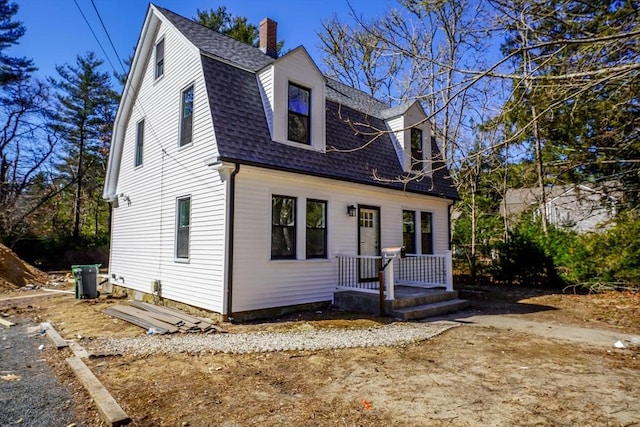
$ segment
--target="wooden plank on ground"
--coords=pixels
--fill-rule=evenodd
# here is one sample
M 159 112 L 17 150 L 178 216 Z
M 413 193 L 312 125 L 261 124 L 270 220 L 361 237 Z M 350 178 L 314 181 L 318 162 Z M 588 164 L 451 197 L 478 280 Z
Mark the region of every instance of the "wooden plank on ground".
M 177 317 L 183 320 L 183 324 L 178 326 L 181 332 L 195 332 L 199 330 L 204 332 L 214 330 L 215 332 L 226 333 L 226 331 L 215 325 L 211 320 L 190 315 L 180 310 L 139 301 L 131 302 L 131 304 L 136 307 L 148 311 Z
M 150 316 L 157 319 L 174 325 L 175 326 L 180 326 L 186 322 L 179 317 L 167 314 L 155 312 L 156 311 L 147 310 L 145 303 L 138 301 L 130 301 L 129 304 L 135 308 L 140 309 L 146 312 Z
M 0 325 L 1 325 L 8 328 L 8 327 L 13 326 L 16 324 L 14 323 L 0 318 Z
M 110 307 L 106 309 L 105 308 L 104 312 L 109 315 L 126 321 L 135 325 L 144 328 L 146 331 L 150 328 L 155 328 L 157 334 L 163 334 L 167 332 L 164 328 L 158 328 L 153 325 L 145 320 L 113 309 Z
M 45 332 L 47 336 L 52 342 L 58 350 L 59 349 L 64 348 L 68 346 L 68 344 L 58 333 L 49 322 L 43 322 L 40 326 Z
M 131 423 L 131 418 L 127 415 L 116 401 L 80 358 L 74 356 L 66 359 L 67 363 L 74 372 L 80 381 L 87 390 L 96 404 L 101 415 L 107 426 L 112 427 L 122 426 Z
M 197 324 L 202 321 L 196 317 L 190 315 L 180 310 L 174 309 L 167 307 L 141 302 L 140 305 L 144 307 L 145 310 L 151 311 L 159 313 L 166 314 L 178 317 L 185 321 L 192 323 Z
M 169 333 L 174 333 L 178 331 L 177 327 L 169 323 L 167 323 L 149 316 L 149 313 L 143 310 L 138 309 L 134 307 L 122 305 L 116 305 L 109 308 L 119 311 L 144 320 L 153 325 L 153 327 L 161 328 L 165 329 Z
M 90 354 L 86 351 L 86 349 L 75 342 L 72 341 L 69 345 L 69 347 L 73 352 L 75 356 L 81 359 L 88 359 L 90 358 Z

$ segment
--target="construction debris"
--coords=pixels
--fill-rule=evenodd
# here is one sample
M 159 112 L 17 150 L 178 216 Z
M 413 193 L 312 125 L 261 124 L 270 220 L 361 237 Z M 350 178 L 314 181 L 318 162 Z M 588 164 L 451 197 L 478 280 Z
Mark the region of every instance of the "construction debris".
M 213 333 L 217 332 L 222 333 L 226 332 L 208 320 L 192 316 L 179 310 L 168 308 L 138 301 L 131 301 L 130 306 L 122 305 L 116 305 L 105 309 L 105 313 L 141 327 L 148 331 L 153 331 L 152 334 L 181 333 Z
M 0 290 L 14 290 L 19 288 L 32 289 L 36 289 L 41 285 L 46 284 L 49 280 L 48 276 L 38 269 L 22 260 L 11 250 L 2 244 L 0 244 Z
M 2 319 L 0 319 L 0 325 L 8 328 L 9 327 L 15 325 L 13 322 Z

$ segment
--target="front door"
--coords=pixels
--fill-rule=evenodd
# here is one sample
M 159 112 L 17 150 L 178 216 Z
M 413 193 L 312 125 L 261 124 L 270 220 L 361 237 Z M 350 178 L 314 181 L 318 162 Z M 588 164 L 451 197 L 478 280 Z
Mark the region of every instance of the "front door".
M 359 226 L 358 230 L 359 246 L 359 255 L 364 256 L 378 256 L 380 253 L 380 224 L 379 220 L 380 212 L 378 207 L 369 207 L 359 206 Z M 378 280 L 378 260 L 374 258 L 362 258 L 359 262 L 359 282 L 374 281 Z

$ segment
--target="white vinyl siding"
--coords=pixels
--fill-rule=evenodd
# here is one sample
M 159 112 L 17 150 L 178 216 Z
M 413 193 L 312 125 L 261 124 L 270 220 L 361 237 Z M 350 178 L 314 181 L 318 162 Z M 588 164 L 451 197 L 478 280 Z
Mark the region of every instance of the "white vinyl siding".
M 332 300 L 338 278 L 336 254 L 357 255 L 357 218 L 348 216 L 347 205 L 368 205 L 380 207 L 381 240 L 382 247 L 402 245 L 402 210 L 433 212 L 435 253 L 441 253 L 448 250 L 448 200 L 403 192 L 320 178 L 243 166 L 236 178 L 236 201 L 233 302 L 233 312 Z M 272 195 L 283 195 L 296 197 L 298 207 L 296 260 L 271 260 L 271 219 L 268 213 L 272 202 Z M 306 259 L 306 225 L 303 207 L 309 199 L 327 201 L 327 259 Z
M 180 73 L 165 73 L 161 85 L 155 84 L 154 42 L 150 44 L 146 56 L 144 74 L 141 85 L 131 92 L 136 94 L 135 105 L 127 121 L 123 151 L 115 194 L 125 194 L 131 201 L 130 205 L 123 203 L 113 210 L 113 221 L 109 272 L 117 277 L 114 282 L 136 291 L 150 293 L 152 281 L 161 281 L 162 297 L 222 313 L 224 305 L 224 291 L 226 196 L 226 183 L 221 182 L 219 174 L 206 166 L 205 160 L 218 155 L 206 90 L 202 76 L 200 53 L 169 25 L 163 22 L 156 33 L 163 35 L 166 52 L 171 52 L 171 66 Z M 175 263 L 176 198 L 191 195 L 189 263 Z M 194 89 L 193 145 L 187 150 L 178 150 L 180 95 L 182 90 L 193 83 Z M 144 168 L 134 169 L 136 123 L 145 118 Z

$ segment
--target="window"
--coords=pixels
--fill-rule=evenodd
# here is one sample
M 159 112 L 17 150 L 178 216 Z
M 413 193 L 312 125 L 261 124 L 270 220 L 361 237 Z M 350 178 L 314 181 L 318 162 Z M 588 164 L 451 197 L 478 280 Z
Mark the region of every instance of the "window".
M 177 216 L 176 239 L 176 257 L 185 259 L 189 257 L 189 245 L 190 223 L 190 204 L 191 200 L 190 197 L 177 199 Z
M 415 212 L 403 210 L 403 246 L 405 247 L 406 253 L 412 254 L 416 254 L 416 243 Z
M 180 143 L 180 147 L 189 144 L 192 140 L 192 130 L 193 108 L 194 88 L 193 84 L 182 92 L 181 100 Z
M 272 195 L 272 226 L 271 259 L 296 259 L 296 226 L 295 222 L 296 202 L 296 198 L 293 197 Z
M 140 166 L 143 162 L 143 156 L 144 134 L 144 120 L 137 123 L 136 142 L 135 157 L 135 163 L 134 161 L 135 166 Z
M 423 145 L 422 136 L 422 130 L 417 128 L 411 128 L 411 170 L 422 171 L 424 167 Z
M 306 204 L 307 208 L 306 213 L 306 258 L 327 258 L 327 233 L 326 222 L 327 202 L 324 201 L 308 199 Z
M 306 144 L 310 144 L 310 90 L 289 82 L 288 91 L 288 138 L 289 140 Z
M 162 39 L 155 45 L 155 79 L 162 77 L 164 73 L 164 39 Z
M 421 234 L 422 254 L 433 254 L 433 243 L 432 220 L 432 213 L 428 212 L 421 212 Z

